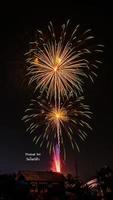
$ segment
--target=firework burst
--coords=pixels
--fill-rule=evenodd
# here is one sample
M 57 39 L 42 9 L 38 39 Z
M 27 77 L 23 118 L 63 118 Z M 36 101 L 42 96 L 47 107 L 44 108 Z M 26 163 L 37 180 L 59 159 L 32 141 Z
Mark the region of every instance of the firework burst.
M 46 99 L 43 100 L 41 97 L 37 97 L 36 99 L 32 99 L 30 103 L 28 108 L 26 110 L 23 119 L 26 125 L 26 131 L 33 135 L 33 140 L 36 144 L 39 143 L 40 147 L 44 144 L 49 150 L 50 155 L 52 153 L 57 143 L 58 145 L 58 140 L 61 147 L 63 151 L 64 157 L 66 157 L 65 148 L 65 143 L 70 142 L 71 145 L 74 150 L 75 146 L 79 151 L 79 149 L 78 145 L 76 141 L 77 136 L 84 141 L 86 139 L 87 135 L 86 130 L 91 128 L 89 124 L 90 118 L 91 118 L 91 114 L 89 106 L 84 104 L 84 97 L 80 97 L 75 100 L 73 100 L 73 96 L 72 98 L 71 96 L 69 101 L 66 100 L 63 104 L 62 101 L 60 107 L 55 107 L 53 103 L 48 103 L 48 100 Z M 57 128 L 59 131 L 59 139 L 57 132 L 58 134 Z
M 30 77 L 29 85 L 30 84 L 35 81 L 36 85 L 35 89 L 36 91 L 39 87 L 42 91 L 47 90 L 47 95 L 50 97 L 54 96 L 55 100 L 61 97 L 68 96 L 69 92 L 82 93 L 82 86 L 84 77 L 89 78 L 93 81 L 93 77 L 96 76 L 95 69 L 100 61 L 95 60 L 95 54 L 102 51 L 102 45 L 98 45 L 93 48 L 91 40 L 95 38 L 91 34 L 91 30 L 89 29 L 81 33 L 79 29 L 80 29 L 78 24 L 73 31 L 70 30 L 69 21 L 68 19 L 67 23 L 61 26 L 61 34 L 58 36 L 55 32 L 51 21 L 48 27 L 49 32 L 45 35 L 42 31 L 38 31 L 38 38 L 35 42 L 31 42 L 31 48 L 27 55 L 28 55 L 27 62 L 27 66 L 28 74 Z

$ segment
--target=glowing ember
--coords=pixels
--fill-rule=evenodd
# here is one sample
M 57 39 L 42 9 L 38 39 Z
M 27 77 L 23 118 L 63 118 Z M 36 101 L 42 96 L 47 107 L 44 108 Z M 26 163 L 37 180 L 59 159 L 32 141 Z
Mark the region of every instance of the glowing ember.
M 60 150 L 58 145 L 56 145 L 54 151 L 53 159 L 52 168 L 51 170 L 55 172 L 61 173 L 59 172 L 61 172 L 61 168 L 60 157 Z

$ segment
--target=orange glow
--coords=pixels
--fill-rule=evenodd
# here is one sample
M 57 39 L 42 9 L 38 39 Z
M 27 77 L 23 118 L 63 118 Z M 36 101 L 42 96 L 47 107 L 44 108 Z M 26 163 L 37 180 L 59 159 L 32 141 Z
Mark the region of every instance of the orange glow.
M 34 61 L 35 64 L 38 64 L 39 62 L 39 60 L 37 56 Z
M 57 108 L 55 109 L 56 108 L 52 109 L 52 110 L 48 115 L 48 120 L 52 122 L 52 120 L 55 124 L 56 123 L 59 121 L 59 122 L 62 121 L 68 121 L 67 111 L 63 108 Z
M 55 67 L 54 70 L 56 72 L 58 68 L 59 67 Z

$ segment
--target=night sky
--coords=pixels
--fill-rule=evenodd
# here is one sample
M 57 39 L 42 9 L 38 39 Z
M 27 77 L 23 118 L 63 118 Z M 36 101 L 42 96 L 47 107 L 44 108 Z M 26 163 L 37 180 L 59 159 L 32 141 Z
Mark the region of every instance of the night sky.
M 102 63 L 97 71 L 98 76 L 95 80 L 95 84 L 90 83 L 88 82 L 84 88 L 86 101 L 90 106 L 93 112 L 92 123 L 93 130 L 89 135 L 87 139 L 84 143 L 79 140 L 80 153 L 71 151 L 71 148 L 67 147 L 68 151 L 67 160 L 65 164 L 65 170 L 74 174 L 75 172 L 75 163 L 77 163 L 79 176 L 81 176 L 84 180 L 88 180 L 94 176 L 97 170 L 107 164 L 113 167 L 113 90 L 113 18 L 112 5 L 86 4 L 77 4 L 75 0 L 75 3 L 61 5 L 57 3 L 51 6 L 47 5 L 43 6 L 30 5 L 26 8 L 22 5 L 15 5 L 15 7 L 3 6 L 0 18 L 0 87 L 0 96 L 1 94 L 0 103 L 0 172 L 13 172 L 24 169 L 47 170 L 50 168 L 51 163 L 51 159 L 46 151 L 33 144 L 31 136 L 26 135 L 24 123 L 21 121 L 24 111 L 33 95 L 33 90 L 32 86 L 28 87 L 28 81 L 25 75 L 26 71 L 25 64 L 25 55 L 24 55 L 29 48 L 29 42 L 35 40 L 36 30 L 39 29 L 46 30 L 49 21 L 51 20 L 57 28 L 69 19 L 71 18 L 72 26 L 76 26 L 79 23 L 84 30 L 91 28 L 92 32 L 96 39 L 97 43 L 100 43 L 104 45 L 104 52 L 101 57 Z M 24 154 L 27 152 L 38 152 L 42 153 L 40 162 L 26 162 Z

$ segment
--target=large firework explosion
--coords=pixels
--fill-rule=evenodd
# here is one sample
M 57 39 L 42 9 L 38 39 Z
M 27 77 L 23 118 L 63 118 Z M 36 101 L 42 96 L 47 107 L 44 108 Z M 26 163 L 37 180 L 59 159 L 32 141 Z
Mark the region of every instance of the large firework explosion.
M 61 26 L 61 35 L 55 34 L 53 26 L 51 22 L 48 27 L 49 32 L 45 34 L 41 31 L 38 31 L 38 37 L 36 41 L 31 43 L 31 48 L 27 54 L 28 55 L 27 62 L 28 66 L 27 68 L 29 77 L 30 77 L 29 83 L 36 82 L 35 91 L 40 87 L 41 91 L 48 90 L 47 95 L 51 97 L 54 96 L 55 100 L 60 98 L 59 97 L 68 96 L 69 92 L 75 92 L 76 94 L 82 92 L 82 86 L 84 78 L 90 78 L 93 82 L 93 77 L 96 76 L 95 70 L 100 62 L 99 60 L 95 59 L 97 53 L 102 51 L 102 45 L 93 45 L 93 41 L 91 41 L 95 38 L 91 35 L 91 30 L 89 29 L 81 33 L 79 26 L 78 24 L 74 30 L 70 31 L 69 22 L 69 21 Z

